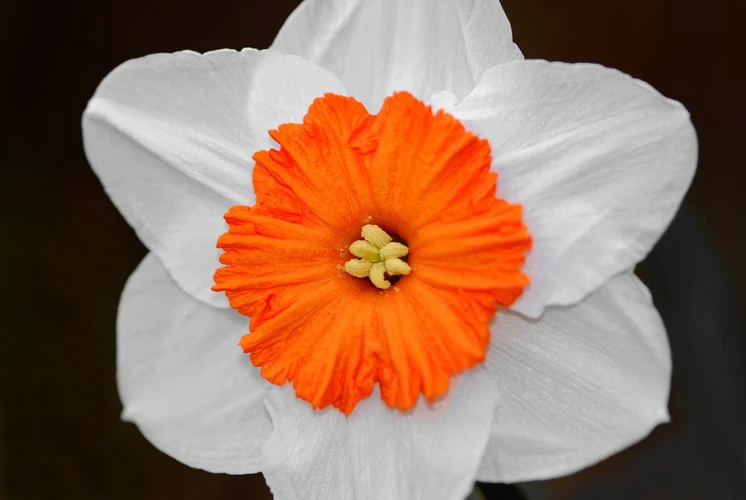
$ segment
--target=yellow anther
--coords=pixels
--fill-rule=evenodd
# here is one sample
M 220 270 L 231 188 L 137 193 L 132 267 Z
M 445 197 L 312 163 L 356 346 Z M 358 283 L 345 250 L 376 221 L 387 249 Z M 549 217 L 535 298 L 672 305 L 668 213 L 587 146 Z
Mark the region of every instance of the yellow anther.
M 406 256 L 408 253 L 408 247 L 398 242 L 390 242 L 380 249 L 380 252 L 379 252 L 381 260 L 384 260 L 394 258 L 400 258 Z
M 350 252 L 356 257 L 372 262 L 376 262 L 380 261 L 379 248 L 364 240 L 359 240 L 352 243 L 349 248 Z
M 386 271 L 391 275 L 408 275 L 411 271 L 411 267 L 407 263 L 400 259 L 396 258 L 391 258 L 383 261 Z
M 373 263 L 362 259 L 351 259 L 345 263 L 344 267 L 346 272 L 353 276 L 360 278 L 367 278 L 370 274 L 371 267 L 373 266 Z
M 381 262 L 373 264 L 370 270 L 370 280 L 377 288 L 385 290 L 391 286 L 391 283 L 385 279 L 384 275 L 385 271 L 385 265 Z
M 378 225 L 367 224 L 362 227 L 361 236 L 370 243 L 380 249 L 393 240 L 383 229 L 381 229 Z
M 359 259 L 348 260 L 344 266 L 346 272 L 354 277 L 367 278 L 378 288 L 384 290 L 389 288 L 392 284 L 386 278 L 386 273 L 390 276 L 407 275 L 412 271 L 411 267 L 400 258 L 408 254 L 407 246 L 398 242 L 393 242 L 391 237 L 386 232 L 376 225 L 366 224 L 362 229 L 361 234 L 364 239 L 353 242 L 349 248 L 350 253 Z

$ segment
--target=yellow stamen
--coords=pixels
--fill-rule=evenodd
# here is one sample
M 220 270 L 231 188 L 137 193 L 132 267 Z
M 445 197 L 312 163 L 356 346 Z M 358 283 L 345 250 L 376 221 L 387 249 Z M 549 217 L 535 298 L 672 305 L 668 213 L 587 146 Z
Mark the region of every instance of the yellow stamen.
M 373 264 L 370 262 L 363 259 L 351 259 L 345 263 L 345 271 L 351 275 L 360 278 L 366 278 L 370 275 L 370 271 Z
M 406 256 L 408 253 L 408 247 L 398 242 L 392 242 L 385 245 L 379 252 L 381 260 L 384 260 L 392 258 L 400 258 Z
M 362 227 L 361 236 L 368 242 L 380 249 L 393 240 L 383 229 L 376 225 L 368 224 Z
M 412 270 L 410 266 L 400 258 L 408 255 L 408 246 L 398 242 L 393 242 L 391 236 L 378 226 L 368 224 L 362 227 L 361 234 L 365 240 L 358 240 L 352 243 L 349 248 L 350 253 L 358 258 L 347 261 L 344 267 L 346 272 L 355 277 L 362 278 L 369 278 L 376 287 L 384 290 L 389 288 L 391 284 L 385 277 L 386 273 L 392 276 L 409 274 Z
M 411 271 L 411 267 L 405 262 L 400 259 L 396 258 L 388 259 L 383 261 L 386 271 L 391 275 L 408 275 Z
M 379 262 L 372 265 L 370 272 L 370 280 L 377 288 L 385 290 L 391 286 L 391 283 L 385 279 L 384 274 L 386 270 L 383 262 Z

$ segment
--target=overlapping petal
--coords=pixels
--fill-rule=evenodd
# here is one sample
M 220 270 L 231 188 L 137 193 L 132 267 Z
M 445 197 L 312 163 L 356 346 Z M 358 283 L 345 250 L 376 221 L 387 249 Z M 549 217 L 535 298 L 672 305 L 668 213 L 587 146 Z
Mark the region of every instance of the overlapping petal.
M 297 399 L 290 387 L 274 388 L 266 401 L 275 428 L 263 451 L 262 470 L 276 500 L 300 499 L 413 500 L 461 500 L 470 492 L 488 434 L 498 395 L 495 382 L 481 367 L 459 376 L 453 392 L 430 408 L 423 399 L 412 412 L 406 414 L 387 408 L 376 394 L 360 403 L 359 408 L 348 417 L 333 408 L 314 412 L 306 403 Z
M 261 449 L 271 433 L 272 425 L 264 403 L 270 384 L 263 379 L 237 345 L 237 340 L 246 329 L 246 319 L 234 311 L 215 308 L 199 302 L 182 291 L 172 280 L 165 269 L 153 254 L 148 254 L 130 278 L 121 299 L 118 321 L 117 359 L 118 363 L 117 375 L 120 394 L 124 408 L 123 418 L 136 423 L 147 439 L 163 452 L 188 465 L 210 471 L 238 474 L 259 472 L 261 463 Z
M 538 317 L 545 305 L 567 305 L 576 303 L 611 277 L 631 267 L 644 258 L 673 217 L 692 179 L 697 159 L 696 137 L 687 112 L 679 103 L 664 98 L 649 86 L 617 71 L 590 64 L 548 63 L 544 61 L 520 61 L 491 68 L 474 89 L 461 103 L 444 107 L 469 128 L 489 140 L 493 151 L 493 168 L 499 175 L 499 191 L 506 200 L 523 204 L 526 223 L 535 239 L 524 270 L 533 281 L 512 308 L 531 317 Z
M 588 466 L 642 439 L 658 424 L 668 420 L 667 406 L 671 367 L 670 353 L 664 327 L 644 285 L 630 272 L 612 279 L 576 306 L 548 308 L 540 320 L 531 320 L 511 312 L 497 315 L 492 328 L 492 342 L 486 366 L 500 388 L 501 400 L 494 419 L 491 437 L 478 474 L 480 481 L 514 482 L 560 476 Z
M 385 97 L 395 91 L 406 90 L 425 101 L 432 93 L 447 89 L 461 97 L 465 96 L 487 68 L 523 58 L 513 41 L 509 22 L 498 0 L 355 0 L 347 1 L 325 0 L 306 0 L 292 13 L 274 41 L 272 48 L 290 54 L 298 55 L 317 63 L 339 77 L 349 92 L 375 114 Z
M 252 204 L 255 199 L 252 188 L 253 153 L 272 144 L 266 132 L 284 122 L 302 119 L 313 99 L 328 91 L 345 94 L 341 83 L 328 72 L 303 59 L 268 51 L 245 50 L 240 52 L 224 50 L 201 55 L 191 52 L 152 55 L 124 63 L 105 78 L 89 103 L 83 118 L 84 144 L 88 160 L 115 204 L 146 246 L 159 257 L 179 285 L 196 298 L 212 305 L 228 307 L 224 297 L 209 290 L 219 254 L 215 242 L 224 229 L 223 214 L 234 204 Z

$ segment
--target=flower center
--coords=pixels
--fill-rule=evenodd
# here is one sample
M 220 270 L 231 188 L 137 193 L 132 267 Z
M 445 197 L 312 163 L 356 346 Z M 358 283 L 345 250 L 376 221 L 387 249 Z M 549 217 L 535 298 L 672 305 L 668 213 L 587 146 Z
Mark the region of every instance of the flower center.
M 347 261 L 344 267 L 346 272 L 357 278 L 369 278 L 372 284 L 376 287 L 383 290 L 387 289 L 393 284 L 386 277 L 407 275 L 411 272 L 411 268 L 403 259 L 409 252 L 408 247 L 402 243 L 393 241 L 392 237 L 377 225 L 363 225 L 361 232 L 362 240 L 357 240 L 350 245 L 349 250 L 352 255 L 359 258 Z
M 256 152 L 253 174 L 256 205 L 232 207 L 224 217 L 230 229 L 217 240 L 222 252 L 213 290 L 225 292 L 233 308 L 250 318 L 247 332 L 239 343 L 266 380 L 279 385 L 291 383 L 296 396 L 316 408 L 334 406 L 347 415 L 377 387 L 386 406 L 408 412 L 422 397 L 431 403 L 448 392 L 451 377 L 484 361 L 490 341 L 490 324 L 498 306 L 508 306 L 516 300 L 530 280 L 520 270 L 532 241 L 522 220 L 522 208 L 497 197 L 497 174 L 491 171 L 490 144 L 467 130 L 456 119 L 442 111 L 435 112 L 410 94 L 399 92 L 387 97 L 376 116 L 352 98 L 328 94 L 315 100 L 301 123 L 286 123 L 268 132 L 279 148 Z M 351 240 L 359 230 L 360 240 Z

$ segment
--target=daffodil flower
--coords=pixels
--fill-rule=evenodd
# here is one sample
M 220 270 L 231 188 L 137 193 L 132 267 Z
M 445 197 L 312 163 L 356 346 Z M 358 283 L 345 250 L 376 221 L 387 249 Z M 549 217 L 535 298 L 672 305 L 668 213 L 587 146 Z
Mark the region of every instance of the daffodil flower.
M 666 421 L 671 363 L 664 328 L 647 291 L 631 272 L 667 227 L 691 181 L 696 163 L 696 138 L 686 110 L 637 79 L 596 65 L 523 60 L 499 2 L 484 0 L 306 0 L 288 19 L 270 49 L 153 55 L 123 63 L 104 79 L 83 114 L 85 154 L 111 198 L 150 251 L 124 287 L 118 319 L 118 381 L 126 420 L 133 421 L 157 448 L 186 464 L 214 472 L 263 473 L 276 499 L 462 499 L 476 480 L 510 482 L 555 477 L 586 467 L 643 438 L 657 424 Z

